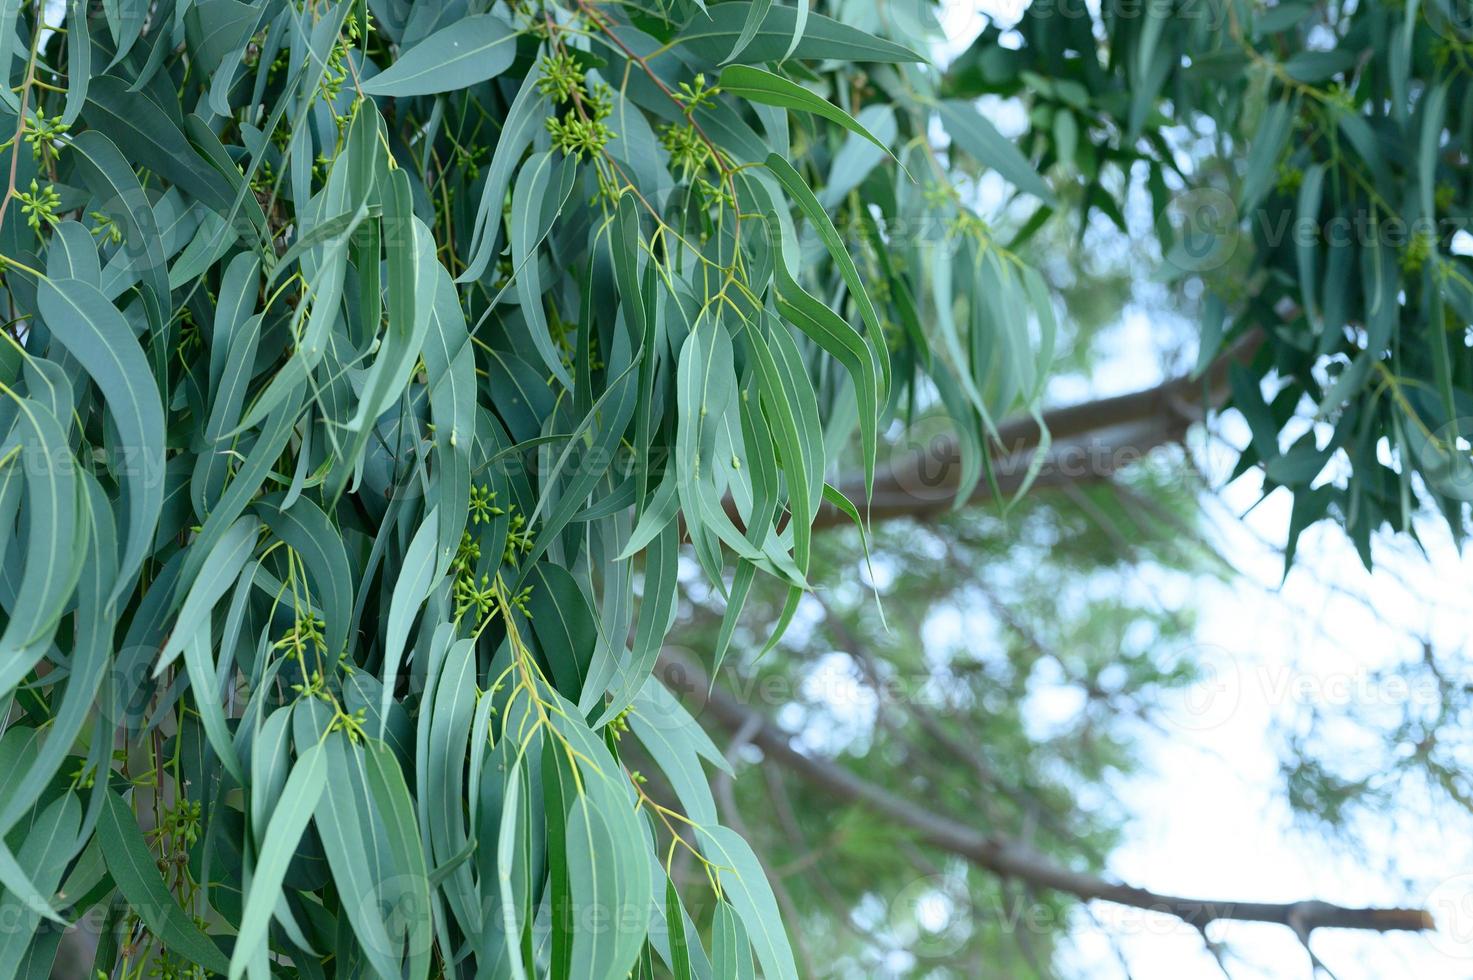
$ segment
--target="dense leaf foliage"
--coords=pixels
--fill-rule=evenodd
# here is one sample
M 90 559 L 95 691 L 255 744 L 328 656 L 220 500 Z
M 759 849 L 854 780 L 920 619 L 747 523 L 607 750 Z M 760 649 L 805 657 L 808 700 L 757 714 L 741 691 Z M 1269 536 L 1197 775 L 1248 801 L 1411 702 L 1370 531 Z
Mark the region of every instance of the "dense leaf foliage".
M 1104 3 L 1097 17 L 1075 0 L 1033 4 L 1013 31 L 990 26 L 950 71 L 947 93 L 964 98 L 987 94 L 1022 98 L 1029 106 L 1029 130 L 1021 141 L 1051 173 L 1074 218 L 1130 225 L 1131 193 L 1149 198 L 1162 253 L 1178 282 L 1206 296 L 1202 304 L 1202 365 L 1237 337 L 1257 331 L 1263 342 L 1257 357 L 1233 370 L 1232 401 L 1252 427 L 1239 472 L 1261 466 L 1267 492 L 1283 486 L 1295 495 L 1289 552 L 1302 529 L 1327 517 L 1344 525 L 1369 567 L 1373 532 L 1385 526 L 1411 533 L 1413 515 L 1425 504 L 1443 511 L 1456 537 L 1464 535 L 1473 485 L 1468 452 L 1473 384 L 1468 328 L 1473 319 L 1469 170 L 1473 107 L 1469 94 L 1473 30 L 1464 7 L 1448 0 L 1343 5 L 1218 3 Z
M 1297 491 L 1296 525 L 1334 511 L 1361 542 L 1385 519 L 1405 528 L 1412 497 L 1426 489 L 1452 513 L 1464 498 L 1456 445 L 1469 365 L 1461 330 L 1472 294 L 1442 232 L 1389 242 L 1279 239 L 1236 218 L 1293 211 L 1314 225 L 1459 215 L 1467 127 L 1464 35 L 1436 10 L 1371 4 L 1311 26 L 1309 7 L 1223 8 L 1230 30 L 1166 28 L 1166 8 L 1100 21 L 1036 9 L 1006 45 L 991 31 L 948 73 L 923 57 L 937 32 L 929 2 L 440 0 L 111 0 L 52 4 L 0 2 L 0 124 L 12 134 L 0 226 L 9 330 L 0 351 L 0 698 L 8 721 L 0 740 L 0 884 L 24 927 L 1 936 L 0 976 L 45 974 L 59 934 L 42 920 L 101 912 L 100 971 L 308 976 L 797 976 L 779 907 L 753 849 L 718 819 L 706 776 L 725 759 L 653 673 L 675 613 L 683 553 L 723 600 L 704 666 L 719 669 L 759 576 L 783 590 L 756 646 L 775 644 L 813 583 L 813 520 L 827 507 L 862 523 L 865 504 L 834 489 L 840 468 L 874 481 L 888 433 L 919 411 L 944 414 L 962 446 L 958 501 L 999 482 L 986 447 L 1004 414 L 1036 409 L 1054 352 L 1054 297 L 1016 248 L 1067 205 L 1121 220 L 1122 177 L 1143 161 L 1158 212 L 1179 208 L 1215 174 L 1181 171 L 1172 142 L 1193 131 L 1218 144 L 1232 221 L 1196 251 L 1201 211 L 1189 207 L 1177 265 L 1212 285 L 1203 358 L 1251 323 L 1272 341 L 1232 387 L 1255 436 L 1246 460 Z M 1007 243 L 979 216 L 970 173 L 998 174 L 1026 221 Z M 1041 126 L 1019 146 L 976 108 L 983 92 L 1029 96 Z M 1280 431 L 1307 392 L 1335 434 L 1281 448 Z M 625 759 L 632 739 L 675 795 L 657 801 Z M 701 869 L 699 897 L 669 876 L 677 858 Z M 1344 480 L 1314 485 L 1337 452 L 1350 461 Z
M 255 975 L 621 977 L 631 972 L 797 975 L 769 883 L 749 845 L 717 821 L 705 775 L 722 757 L 651 675 L 673 616 L 682 541 L 727 602 L 708 663 L 719 666 L 757 576 L 782 582 L 788 597 L 763 642 L 777 640 L 807 586 L 819 507 L 861 512 L 824 481 L 841 464 L 873 474 L 884 425 L 938 395 L 970 438 L 964 492 L 988 476 L 981 444 L 996 418 L 1037 398 L 1052 344 L 1053 308 L 1039 275 L 997 244 L 961 201 L 924 132 L 930 109 L 870 105 L 877 94 L 933 85 L 923 30 L 764 2 L 620 6 L 585 3 L 123 3 L 3 6 L 13 181 L 0 216 L 11 328 L 0 359 L 4 604 L 0 689 L 17 718 L 6 730 L 0 885 L 33 909 L 109 910 L 96 968 Z M 943 107 L 960 143 L 1031 194 L 1050 195 L 1025 158 L 969 105 Z M 715 918 L 697 923 L 666 875 L 677 852 L 700 862 Z M 656 803 L 620 757 L 630 736 L 655 755 L 678 798 Z M 35 919 L 23 937 L 43 960 L 57 939 Z

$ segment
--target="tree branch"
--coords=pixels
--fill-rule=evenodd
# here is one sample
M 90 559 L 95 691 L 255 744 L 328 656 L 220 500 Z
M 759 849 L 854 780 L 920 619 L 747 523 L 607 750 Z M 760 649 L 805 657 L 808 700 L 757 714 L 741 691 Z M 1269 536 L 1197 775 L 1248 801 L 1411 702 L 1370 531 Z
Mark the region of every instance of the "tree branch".
M 661 677 L 678 677 L 681 689 L 707 692 L 704 714 L 729 732 L 742 732 L 774 762 L 821 789 L 837 802 L 860 804 L 904 827 L 929 845 L 961 857 L 993 873 L 1068 894 L 1087 901 L 1099 900 L 1174 916 L 1201 930 L 1210 922 L 1227 920 L 1278 924 L 1291 928 L 1306 945 L 1310 932 L 1321 927 L 1381 931 L 1418 931 L 1436 928 L 1430 913 L 1415 908 L 1351 908 L 1316 900 L 1281 903 L 1212 900 L 1165 894 L 1061 866 L 1019 841 L 998 834 L 989 835 L 902 798 L 835 763 L 798 751 L 788 736 L 757 711 L 742 704 L 712 685 L 699 666 L 668 650 L 662 656 Z
M 1250 361 L 1262 344 L 1262 332 L 1254 329 L 1229 347 L 1200 375 L 1182 375 L 1147 389 L 1047 411 L 1041 417 L 1052 442 L 1034 487 L 1065 486 L 1107 478 L 1161 446 L 1181 441 L 1187 430 L 1225 397 L 1229 365 Z M 872 521 L 904 516 L 921 517 L 953 508 L 962 472 L 961 449 L 957 439 L 950 435 L 933 440 L 918 452 L 897 455 L 877 473 L 868 512 Z M 1032 417 L 1018 417 L 999 424 L 997 440 L 988 448 L 1000 491 L 1006 496 L 1018 491 L 1040 444 L 1042 429 Z M 838 488 L 855 503 L 865 500 L 865 485 L 861 473 L 842 478 Z M 826 502 L 817 515 L 815 529 L 849 524 L 847 516 Z M 975 504 L 992 498 L 992 489 L 984 479 L 966 502 Z

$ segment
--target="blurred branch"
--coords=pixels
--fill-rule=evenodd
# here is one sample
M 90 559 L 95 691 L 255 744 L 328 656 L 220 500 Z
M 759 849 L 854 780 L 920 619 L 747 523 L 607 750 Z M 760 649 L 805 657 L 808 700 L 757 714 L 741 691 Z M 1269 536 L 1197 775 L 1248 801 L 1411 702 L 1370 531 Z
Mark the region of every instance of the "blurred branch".
M 1426 910 L 1407 908 L 1351 908 L 1316 900 L 1285 903 L 1245 902 L 1192 898 L 1159 893 L 1094 874 L 1069 870 L 1017 840 L 1002 835 L 981 833 L 960 822 L 899 797 L 829 760 L 808 755 L 793 747 L 788 736 L 758 712 L 714 688 L 696 664 L 668 649 L 663 656 L 669 669 L 680 671 L 698 690 L 711 690 L 703 713 L 729 732 L 743 733 L 772 760 L 825 792 L 837 803 L 857 803 L 895 822 L 929 845 L 964 858 L 996 874 L 1075 896 L 1086 901 L 1099 900 L 1174 916 L 1200 930 L 1213 921 L 1261 922 L 1288 926 L 1306 945 L 1311 932 L 1319 927 L 1381 931 L 1419 931 L 1436 927 Z
M 1033 485 L 1037 488 L 1069 486 L 1106 479 L 1160 447 L 1181 441 L 1189 428 L 1226 397 L 1228 367 L 1252 360 L 1262 343 L 1263 333 L 1254 329 L 1229 347 L 1200 374 L 1188 373 L 1144 390 L 1054 409 L 1042 414 L 1043 428 L 1030 416 L 1003 421 L 989 449 L 999 492 L 1010 497 L 1021 488 L 1045 430 L 1049 435 L 1048 455 Z M 919 517 L 953 508 L 962 472 L 960 443 L 954 436 L 945 436 L 913 455 L 898 454 L 877 473 L 867 515 L 873 520 L 904 516 Z M 865 486 L 862 474 L 850 474 L 837 487 L 864 512 Z M 815 529 L 850 524 L 844 513 L 825 502 L 816 517 Z M 992 487 L 983 479 L 966 502 L 979 503 L 993 498 Z

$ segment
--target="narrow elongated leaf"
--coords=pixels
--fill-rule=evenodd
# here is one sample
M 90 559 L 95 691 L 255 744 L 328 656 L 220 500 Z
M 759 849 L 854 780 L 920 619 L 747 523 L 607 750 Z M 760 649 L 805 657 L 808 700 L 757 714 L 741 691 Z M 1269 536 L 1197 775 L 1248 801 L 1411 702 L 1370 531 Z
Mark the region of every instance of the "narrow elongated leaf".
M 401 976 L 399 957 L 400 943 L 390 935 L 379 900 L 385 881 L 393 875 L 384 869 L 385 856 L 379 853 L 374 825 L 376 817 L 370 806 L 363 747 L 352 744 L 344 732 L 329 732 L 321 742 L 327 775 L 324 797 L 312 813 L 335 881 L 343 898 L 343 912 L 369 965 L 382 980 L 393 980 Z
M 1056 206 L 1057 200 L 1052 191 L 1013 143 L 1005 137 L 970 103 L 948 100 L 940 105 L 940 116 L 947 132 L 960 148 L 980 163 L 994 170 L 1019 189 L 1033 195 L 1050 206 Z
M 544 289 L 536 253 L 548 230 L 562 210 L 572 192 L 575 170 L 565 162 L 558 165 L 551 150 L 529 160 L 520 173 L 512 197 L 511 232 L 517 296 L 531 339 L 545 366 L 557 380 L 570 390 L 573 386 L 571 376 L 552 340 L 543 303 Z
M 256 546 L 259 522 L 248 516 L 237 521 L 224 533 L 211 551 L 207 568 L 191 585 L 181 607 L 172 632 L 160 652 L 154 671 L 155 675 L 162 673 L 182 651 L 202 626 L 216 603 L 236 580 Z
M 326 751 L 321 744 L 310 747 L 300 755 L 281 793 L 266 829 L 262 847 L 254 868 L 229 966 L 229 977 L 234 980 L 244 973 L 250 958 L 264 943 L 273 910 L 277 906 L 288 865 L 325 789 L 327 780 Z
M 889 147 L 845 111 L 786 78 L 758 68 L 742 65 L 730 65 L 721 72 L 718 85 L 726 92 L 755 102 L 818 115 L 863 138 L 893 157 Z
M 37 816 L 27 829 L 15 860 L 21 874 L 34 883 L 38 893 L 48 897 L 57 891 L 68 862 L 77 846 L 77 836 L 81 828 L 82 807 L 74 793 L 66 792 L 59 796 Z M 0 980 L 10 980 L 24 961 L 24 954 L 42 918 L 42 909 L 29 905 L 22 895 L 6 890 L 0 897 L 0 912 L 8 926 L 0 932 Z
M 144 94 L 130 90 L 124 81 L 108 74 L 93 80 L 88 91 L 87 102 L 90 107 L 86 114 L 93 126 L 101 128 L 130 157 L 162 175 L 221 216 L 232 217 L 235 210 L 235 194 L 224 177 L 201 158 L 169 115 L 161 110 Z
M 415 614 L 434 584 L 439 515 L 437 510 L 431 512 L 417 531 L 405 554 L 392 596 L 388 614 L 383 673 L 383 692 L 380 707 L 380 728 L 376 737 L 383 738 L 403 649 Z
M 45 649 L 39 642 L 55 630 L 81 569 L 77 558 L 86 539 L 87 525 L 82 521 L 76 476 L 71 464 L 66 434 L 55 416 L 38 402 L 16 396 L 7 390 L 15 406 L 14 427 L 0 443 L 0 458 L 20 459 L 26 487 L 27 542 L 23 572 L 6 626 L 0 636 L 0 674 L 22 661 L 29 667 Z M 10 691 L 15 680 L 0 684 L 0 692 Z M 14 469 L 8 469 L 6 480 L 13 478 Z
M 362 90 L 369 95 L 401 97 L 449 92 L 488 80 L 505 71 L 513 62 L 516 52 L 516 33 L 497 13 L 472 15 L 439 30 L 400 55 L 390 68 L 362 84 Z
M 820 14 L 809 14 L 799 30 L 800 13 L 797 8 L 783 4 L 772 4 L 762 13 L 759 24 L 741 52 L 745 62 L 754 63 L 783 60 L 789 56 L 804 59 L 899 63 L 925 61 L 923 57 L 900 45 L 877 37 Z M 727 57 L 754 17 L 750 0 L 714 4 L 691 20 L 675 41 L 697 57 L 714 62 Z M 792 45 L 795 37 L 800 37 L 796 47 Z
M 723 61 L 728 62 L 735 61 L 743 52 L 757 34 L 766 18 L 768 12 L 772 5 L 772 0 L 755 0 L 747 5 L 748 9 L 740 32 L 731 51 Z M 794 44 L 798 40 L 795 36 Z
M 719 876 L 725 897 L 740 915 L 765 978 L 796 978 L 798 973 L 776 901 L 760 863 L 748 844 L 731 829 L 717 825 L 700 829 L 699 834 L 708 858 L 720 866 Z
M 426 980 L 430 972 L 432 945 L 432 907 L 423 846 L 415 822 L 414 805 L 395 755 L 384 743 L 372 740 L 364 746 L 369 789 L 377 811 L 382 817 L 396 873 L 382 891 L 381 900 L 395 912 L 395 924 L 404 928 L 408 955 L 408 980 Z
M 123 896 L 152 933 L 174 952 L 192 962 L 221 975 L 229 972 L 229 961 L 212 940 L 202 933 L 173 897 L 159 874 L 155 856 L 149 851 L 130 806 L 111 791 L 105 793 L 97 828 L 108 869 Z
M 210 745 L 227 770 L 239 785 L 245 786 L 245 775 L 230 735 L 227 722 L 221 704 L 221 691 L 216 679 L 218 670 L 213 658 L 214 634 L 208 616 L 191 638 L 184 645 L 184 660 L 192 694 Z
M 1292 121 L 1292 107 L 1289 101 L 1278 101 L 1269 107 L 1259 122 L 1248 160 L 1247 170 L 1239 193 L 1238 204 L 1240 211 L 1248 214 L 1257 206 L 1275 178 L 1279 159 L 1289 135 Z
M 539 90 L 540 70 L 536 67 L 529 71 L 508 111 L 505 123 L 499 135 L 478 206 L 471 240 L 470 257 L 457 282 L 472 281 L 480 277 L 496 254 L 506 193 L 511 184 L 515 169 L 548 113 L 547 103 Z
M 43 279 L 38 285 L 38 302 L 49 329 L 90 375 L 107 400 L 113 424 L 118 428 L 123 456 L 116 465 L 126 491 L 127 512 L 126 543 L 119 564 L 119 580 L 115 586 L 114 599 L 129 587 L 150 550 L 164 502 L 165 428 L 163 407 L 147 360 L 122 315 L 93 285 L 75 279 L 57 280 Z
M 572 575 L 558 565 L 539 562 L 530 580 L 533 590 L 530 605 L 532 624 L 545 655 L 549 659 L 560 694 L 576 702 L 582 689 L 597 640 L 596 621 L 582 590 Z

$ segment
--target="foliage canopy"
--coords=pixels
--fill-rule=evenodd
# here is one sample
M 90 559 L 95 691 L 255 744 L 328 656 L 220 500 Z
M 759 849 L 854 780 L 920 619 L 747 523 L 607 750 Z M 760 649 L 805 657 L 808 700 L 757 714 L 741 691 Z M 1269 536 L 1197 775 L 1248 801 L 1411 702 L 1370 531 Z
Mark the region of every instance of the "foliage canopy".
M 1254 428 L 1246 462 L 1296 490 L 1296 525 L 1334 512 L 1361 543 L 1385 519 L 1400 527 L 1424 487 L 1460 524 L 1464 465 L 1452 451 L 1468 384 L 1466 269 L 1441 231 L 1407 241 L 1276 240 L 1235 217 L 1290 212 L 1311 222 L 1457 217 L 1467 201 L 1467 41 L 1436 9 L 1366 3 L 1340 21 L 1300 5 L 1225 5 L 1226 32 L 1148 4 L 1140 18 L 1034 8 L 1015 43 L 992 29 L 948 72 L 925 60 L 936 33 L 930 3 L 503 0 L 499 2 L 130 0 L 0 4 L 0 120 L 13 135 L 0 230 L 11 331 L 0 351 L 1 698 L 8 709 L 0 769 L 16 774 L 0 807 L 0 884 L 30 927 L 0 937 L 0 974 L 49 969 L 58 892 L 72 911 L 109 910 L 97 966 L 265 975 L 681 976 L 798 975 L 781 917 L 755 853 L 718 819 L 705 773 L 725 760 L 652 674 L 673 615 L 683 543 L 725 602 L 706 667 L 719 668 L 758 575 L 786 589 L 763 643 L 777 642 L 810 584 L 815 516 L 830 507 L 861 523 L 865 505 L 826 482 L 851 467 L 872 484 L 890 426 L 924 410 L 945 413 L 963 449 L 958 501 L 998 482 L 986 447 L 1005 414 L 1037 410 L 1054 352 L 1055 297 L 1021 248 L 1056 213 L 1098 211 L 1124 224 L 1124 198 L 1140 165 L 1158 214 L 1219 183 L 1231 208 L 1231 264 L 1201 261 L 1199 212 L 1163 248 L 1209 286 L 1203 362 L 1237 331 L 1262 330 L 1269 342 L 1234 374 L 1233 397 Z M 968 176 L 983 169 L 1016 191 L 1007 241 L 980 215 Z M 705 869 L 715 916 L 697 923 L 666 873 L 677 852 Z M 1028 99 L 1034 128 L 1015 144 L 975 105 L 988 92 Z M 1306 394 L 1335 435 L 1278 444 Z M 655 801 L 621 751 L 633 738 L 677 798 Z M 1213 143 L 1214 170 L 1179 163 L 1190 139 Z M 1312 484 L 1337 452 L 1351 464 L 1337 483 Z

